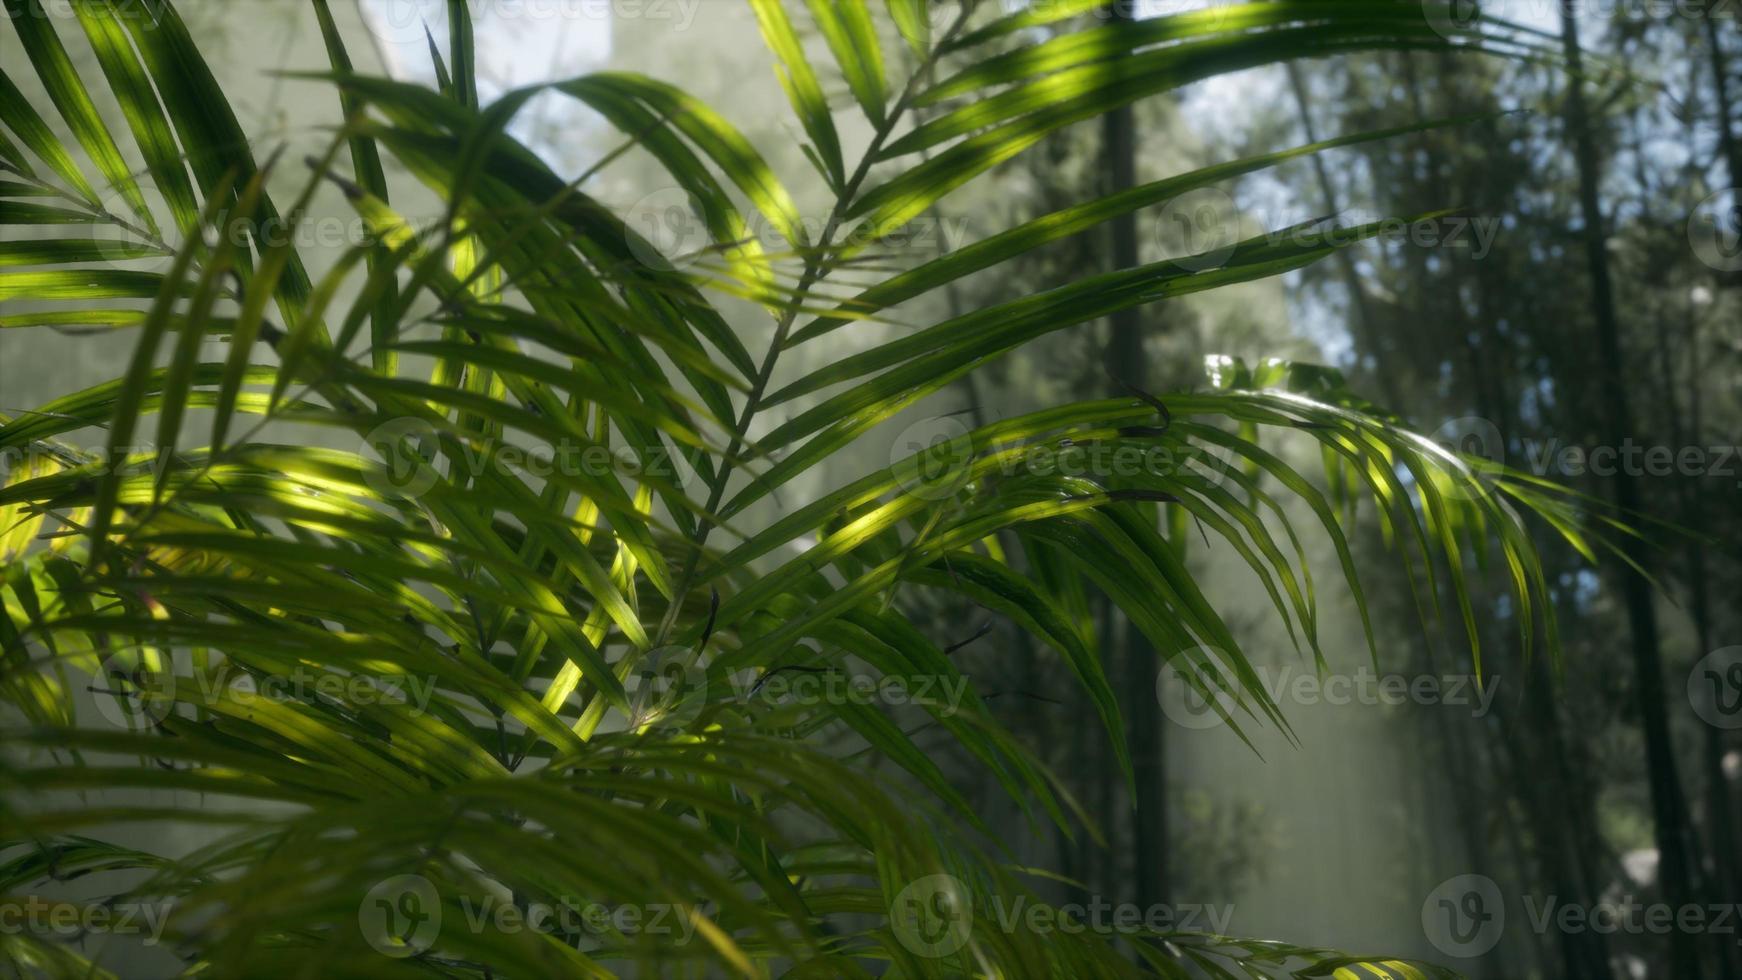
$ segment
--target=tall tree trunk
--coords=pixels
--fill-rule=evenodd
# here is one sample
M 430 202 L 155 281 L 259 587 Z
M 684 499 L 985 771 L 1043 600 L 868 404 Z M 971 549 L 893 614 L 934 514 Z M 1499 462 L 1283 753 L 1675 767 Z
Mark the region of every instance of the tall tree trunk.
M 1714 79 L 1714 88 L 1720 144 L 1727 162 L 1731 187 L 1742 194 L 1742 145 L 1733 128 L 1735 121 L 1729 85 L 1727 56 L 1721 43 L 1715 12 L 1709 9 L 1703 19 L 1708 46 L 1708 55 Z
M 1703 766 L 1707 784 L 1707 808 L 1716 869 L 1718 898 L 1742 896 L 1742 851 L 1738 842 L 1738 819 L 1729 781 L 1724 772 L 1723 759 L 1725 748 L 1722 730 L 1707 724 L 1703 732 Z M 1735 131 L 1736 119 L 1730 84 L 1728 58 L 1720 39 L 1715 11 L 1708 9 L 1704 21 L 1710 67 L 1713 77 L 1717 127 L 1733 194 L 1742 194 L 1742 140 Z M 1690 542 L 1688 570 L 1692 612 L 1701 654 L 1713 650 L 1711 609 L 1704 541 Z M 1701 377 L 1706 361 L 1700 356 L 1698 318 L 1691 309 L 1688 314 L 1686 342 L 1689 378 L 1689 440 L 1701 441 L 1703 425 Z M 1695 529 L 1705 527 L 1703 501 L 1698 486 L 1690 488 L 1683 498 L 1684 524 Z M 1742 953 L 1731 947 L 1725 964 L 1729 978 L 1742 974 Z
M 1720 728 L 1703 724 L 1703 775 L 1707 784 L 1706 824 L 1712 862 L 1708 874 L 1712 901 L 1724 901 L 1727 888 L 1731 895 L 1742 895 L 1742 882 L 1737 881 L 1736 828 L 1728 783 L 1722 768 L 1723 745 Z M 1659 326 L 1660 384 L 1669 408 L 1669 441 L 1675 447 L 1698 443 L 1701 411 L 1700 362 L 1694 357 L 1687 383 L 1691 410 L 1691 430 L 1684 429 L 1676 376 L 1670 358 L 1671 340 L 1667 328 Z M 1700 539 L 1690 538 L 1687 550 L 1687 580 L 1697 648 L 1702 654 L 1713 649 L 1710 597 L 1704 544 Z M 1684 479 L 1678 488 L 1680 520 L 1685 528 L 1706 527 L 1701 490 L 1697 483 Z M 1729 943 L 1718 943 L 1720 974 L 1724 980 L 1735 980 L 1741 967 L 1735 947 Z M 1693 351 L 1698 351 L 1697 316 L 1689 308 L 1687 342 Z
M 1404 411 L 1398 380 L 1394 374 L 1378 367 L 1385 362 L 1384 349 L 1369 306 L 1368 297 L 1355 263 L 1354 250 L 1338 249 L 1334 254 L 1350 297 L 1351 311 L 1358 336 L 1375 361 L 1374 377 L 1386 402 L 1385 407 L 1397 412 Z M 1310 113 L 1305 81 L 1297 62 L 1288 61 L 1285 66 L 1295 98 L 1306 143 L 1318 142 L 1318 138 Z M 1328 215 L 1341 211 L 1339 199 L 1322 154 L 1314 154 L 1310 157 L 1322 198 L 1322 205 Z
M 1645 744 L 1647 769 L 1659 862 L 1659 880 L 1664 901 L 1679 906 L 1693 897 L 1687 841 L 1687 809 L 1675 761 L 1666 705 L 1652 584 L 1628 566 L 1616 570 L 1629 618 L 1637 700 Z M 1604 437 L 1617 450 L 1632 432 L 1633 422 L 1623 366 L 1618 320 L 1605 239 L 1605 225 L 1599 201 L 1599 161 L 1584 94 L 1582 52 L 1575 9 L 1565 4 L 1560 11 L 1564 54 L 1569 78 L 1566 102 L 1567 126 L 1574 145 L 1586 254 L 1596 326 L 1601 400 L 1607 407 Z M 1699 977 L 1699 956 L 1692 936 L 1678 929 L 1670 934 L 1673 977 Z M 1615 502 L 1625 517 L 1641 513 L 1641 495 L 1635 477 L 1619 467 L 1612 485 Z M 1620 546 L 1628 559 L 1644 568 L 1650 560 L 1642 541 L 1625 535 Z
M 1569 747 L 1548 660 L 1540 656 L 1525 665 L 1521 644 L 1513 661 L 1519 663 L 1526 684 L 1516 723 L 1524 735 L 1503 740 L 1510 749 L 1513 777 L 1506 782 L 1519 790 L 1520 802 L 1539 831 L 1535 836 L 1536 848 L 1550 886 L 1569 903 L 1591 908 L 1598 899 L 1602 886 L 1592 867 L 1599 852 L 1587 834 L 1594 809 L 1583 778 L 1588 769 Z M 1481 339 L 1471 349 L 1482 354 L 1471 366 L 1476 413 L 1496 425 L 1503 445 L 1511 445 L 1516 431 L 1513 407 L 1516 403 L 1509 358 L 1494 316 L 1489 313 L 1491 291 L 1499 286 L 1478 268 L 1476 279 L 1477 312 L 1467 331 Z M 1594 930 L 1562 930 L 1558 950 L 1566 980 L 1606 980 L 1611 977 L 1605 936 Z M 1496 711 L 1503 725 L 1512 726 L 1511 708 L 1497 698 Z M 1496 608 L 1494 619 L 1504 617 Z
M 1519 725 L 1528 735 L 1508 745 L 1516 771 L 1542 773 L 1517 784 L 1531 790 L 1529 802 L 1520 801 L 1534 813 L 1535 841 L 1553 888 L 1570 902 L 1591 908 L 1600 898 L 1606 882 L 1613 879 L 1597 825 L 1592 763 L 1580 740 L 1570 736 L 1548 659 L 1541 656 L 1526 664 L 1519 658 L 1526 694 L 1519 708 Z M 1479 369 L 1488 379 L 1476 378 L 1477 415 L 1495 422 L 1503 447 L 1520 444 L 1521 424 L 1517 417 L 1520 384 L 1514 369 L 1517 362 L 1512 340 L 1497 326 L 1507 315 L 1495 309 L 1508 286 L 1491 263 L 1472 257 L 1451 259 L 1452 268 L 1470 268 L 1475 282 L 1475 311 L 1467 332 L 1480 339 L 1474 346 L 1486 354 Z M 1612 976 L 1606 936 L 1594 930 L 1561 933 L 1559 946 L 1563 975 L 1571 980 L 1605 980 Z M 1469 168 L 1460 168 L 1456 201 L 1478 202 L 1480 191 Z M 1445 108 L 1461 114 L 1495 108 L 1458 101 Z M 1448 55 L 1441 63 L 1441 77 L 1448 80 L 1456 69 Z
M 1119 649 L 1125 687 L 1129 751 L 1136 777 L 1132 831 L 1134 864 L 1131 889 L 1136 901 L 1147 907 L 1166 902 L 1169 868 L 1165 757 L 1156 685 L 1158 659 L 1143 633 L 1127 623 Z M 1133 110 L 1128 104 L 1103 116 L 1102 127 L 1106 193 L 1115 193 L 1136 186 L 1136 129 Z M 1112 314 L 1104 362 L 1110 374 L 1139 389 L 1148 384 L 1139 310 L 1131 309 Z M 1113 267 L 1130 269 L 1139 263 L 1136 215 L 1127 212 L 1110 222 Z M 1112 24 L 1127 24 L 1133 22 L 1132 0 L 1115 0 L 1106 9 Z

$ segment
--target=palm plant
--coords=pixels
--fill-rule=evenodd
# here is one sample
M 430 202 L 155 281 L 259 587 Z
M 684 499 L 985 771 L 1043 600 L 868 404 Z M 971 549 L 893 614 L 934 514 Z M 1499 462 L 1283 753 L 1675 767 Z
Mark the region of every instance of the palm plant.
M 1445 451 L 1310 365 L 1216 361 L 1199 390 L 1074 403 L 953 432 L 802 506 L 773 510 L 779 491 L 912 405 L 1031 339 L 1121 310 L 1302 267 L 1378 230 L 1249 238 L 1214 256 L 1121 269 L 912 331 L 776 385 L 783 352 L 886 319 L 898 304 L 1129 212 L 1309 153 L 1397 132 L 1360 134 L 1176 176 L 1049 214 L 848 292 L 888 261 L 877 242 L 1054 130 L 1194 80 L 1279 60 L 1374 48 L 1535 52 L 1533 39 L 1499 24 L 1448 32 L 1442 9 L 1380 0 L 1280 0 L 1096 26 L 1027 44 L 1030 30 L 1090 12 L 1100 0 L 1063 0 L 1022 9 L 888 0 L 888 31 L 862 0 L 808 3 L 815 52 L 780 0 L 751 0 L 832 208 L 814 236 L 755 147 L 706 105 L 671 85 L 626 72 L 598 73 L 478 102 L 467 4 L 449 0 L 451 47 L 436 54 L 437 90 L 355 73 L 325 0 L 313 0 L 345 119 L 282 211 L 265 186 L 284 156 L 258 161 L 181 18 L 162 2 L 76 0 L 70 7 L 106 82 L 79 77 L 41 0 L 4 0 L 42 90 L 78 144 L 65 146 L 8 75 L 0 79 L 3 324 L 132 338 L 125 376 L 0 418 L 0 446 L 12 464 L 0 500 L 6 741 L 0 896 L 78 875 L 127 876 L 110 901 L 173 901 L 168 934 L 190 971 L 212 975 L 539 976 L 619 972 L 803 976 L 1422 975 L 1439 969 L 1272 942 L 1155 929 L 1109 938 L 1004 927 L 984 898 L 1030 894 L 1031 878 L 976 833 L 981 821 L 900 719 L 948 734 L 1034 816 L 1078 833 L 1076 804 L 990 713 L 940 641 L 903 619 L 898 589 L 950 592 L 1005 618 L 1069 664 L 1122 753 L 1118 703 L 1080 613 L 1086 590 L 1104 592 L 1228 722 L 1287 724 L 1185 562 L 1186 528 L 1242 555 L 1299 648 L 1321 664 L 1313 583 L 1294 523 L 1304 511 L 1332 544 L 1365 624 L 1362 590 L 1345 535 L 1364 499 L 1428 605 L 1454 601 L 1475 645 L 1465 566 L 1497 547 L 1526 631 L 1555 629 L 1526 514 L 1588 551 L 1604 537 L 1561 490 Z M 616 214 L 506 134 L 517 112 L 540 91 L 580 100 L 653 156 L 693 203 L 710 241 L 674 262 Z M 785 703 L 763 696 L 776 679 L 847 672 L 963 693 L 897 714 L 849 697 Z M 292 234 L 319 189 L 336 185 L 369 231 L 312 280 Z M 507 928 L 476 913 L 579 902 L 665 912 L 682 937 L 615 919 L 598 928 Z M 95 827 L 158 822 L 212 825 L 207 843 L 186 855 L 104 841 Z M 0 936 L 19 972 L 100 973 L 76 948 L 27 932 Z M 442 197 L 443 220 L 417 228 L 392 206 L 384 152 Z M 1061 473 L 1037 453 L 1135 451 L 1167 465 Z M 735 296 L 771 318 L 772 342 L 753 355 L 723 314 Z M 1264 441 L 1321 449 L 1327 492 Z M 837 113 L 864 113 L 873 137 L 853 163 L 836 129 Z M 827 49 L 852 104 L 830 106 L 813 55 Z M 893 41 L 917 67 L 899 78 L 882 57 Z M 747 214 L 779 231 L 788 247 L 765 249 Z M 97 100 L 118 104 L 127 132 L 106 128 Z M 90 224 L 126 229 L 126 243 L 92 236 Z

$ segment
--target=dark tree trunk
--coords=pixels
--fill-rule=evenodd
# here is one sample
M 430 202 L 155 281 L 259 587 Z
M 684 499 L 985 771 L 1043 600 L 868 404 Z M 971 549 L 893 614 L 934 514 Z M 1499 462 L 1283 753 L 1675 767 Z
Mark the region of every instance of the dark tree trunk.
M 1115 659 L 1124 675 L 1129 750 L 1136 778 L 1132 825 L 1133 857 L 1132 894 L 1141 905 L 1152 906 L 1166 902 L 1168 877 L 1168 823 L 1166 809 L 1166 768 L 1159 706 L 1155 692 L 1158 657 L 1141 631 L 1127 624 Z M 1104 362 L 1109 373 L 1129 385 L 1141 388 L 1149 383 L 1139 310 L 1131 309 L 1112 314 Z M 1128 105 L 1105 114 L 1102 126 L 1107 194 L 1136 186 L 1136 127 L 1132 108 Z M 1128 212 L 1114 219 L 1110 227 L 1113 267 L 1130 268 L 1139 263 L 1136 215 Z M 1134 19 L 1131 0 L 1117 0 L 1106 7 L 1112 23 L 1129 23 Z
M 1716 14 L 1710 10 L 1703 19 L 1708 45 L 1708 53 L 1714 80 L 1714 88 L 1720 144 L 1726 159 L 1732 188 L 1742 193 L 1742 144 L 1734 130 L 1735 120 L 1729 84 L 1727 56 L 1721 43 Z
M 1380 367 L 1386 360 L 1381 338 L 1376 328 L 1368 301 L 1368 297 L 1355 263 L 1354 250 L 1338 248 L 1335 257 L 1350 297 L 1351 314 L 1362 345 L 1366 347 L 1375 364 L 1374 377 L 1388 409 L 1403 412 L 1402 399 L 1396 376 Z M 1297 62 L 1289 61 L 1285 66 L 1295 98 L 1306 142 L 1317 142 L 1318 138 L 1311 116 L 1305 82 Z M 1314 154 L 1311 159 L 1326 214 L 1335 214 L 1341 210 L 1339 198 L 1322 155 Z
M 1659 881 L 1664 901 L 1679 907 L 1693 896 L 1687 840 L 1687 808 L 1674 757 L 1665 696 L 1652 585 L 1642 576 L 1623 564 L 1615 573 L 1627 608 L 1635 673 L 1636 698 L 1645 742 L 1647 770 L 1659 861 Z M 1607 408 L 1603 422 L 1605 442 L 1619 448 L 1633 428 L 1599 194 L 1599 161 L 1583 91 L 1583 65 L 1576 13 L 1570 5 L 1561 6 L 1562 39 L 1569 80 L 1566 101 L 1567 133 L 1574 143 L 1584 240 L 1595 320 L 1600 390 L 1597 395 Z M 1671 934 L 1671 976 L 1683 977 L 1701 976 L 1697 950 L 1692 936 L 1678 930 Z M 1613 499 L 1625 518 L 1641 513 L 1641 495 L 1637 480 L 1622 467 L 1612 481 Z M 1641 540 L 1625 535 L 1620 546 L 1628 559 L 1644 568 L 1651 560 Z

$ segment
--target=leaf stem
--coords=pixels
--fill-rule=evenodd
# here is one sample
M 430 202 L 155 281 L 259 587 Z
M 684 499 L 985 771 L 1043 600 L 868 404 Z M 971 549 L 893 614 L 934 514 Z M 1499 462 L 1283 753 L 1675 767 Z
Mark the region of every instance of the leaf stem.
M 730 440 L 691 542 L 692 548 L 653 641 L 654 648 L 664 643 L 674 626 L 684 601 L 695 580 L 708 537 L 716 524 L 712 514 L 721 503 L 737 457 L 764 396 L 781 349 L 810 289 L 830 272 L 828 254 L 847 208 L 851 205 L 880 152 L 950 40 L 961 30 L 975 5 L 966 3 L 908 80 L 893 107 L 877 129 L 854 172 L 840 190 L 812 257 L 806 259 L 806 268 L 795 287 L 790 303 L 776 324 L 774 333 Z

